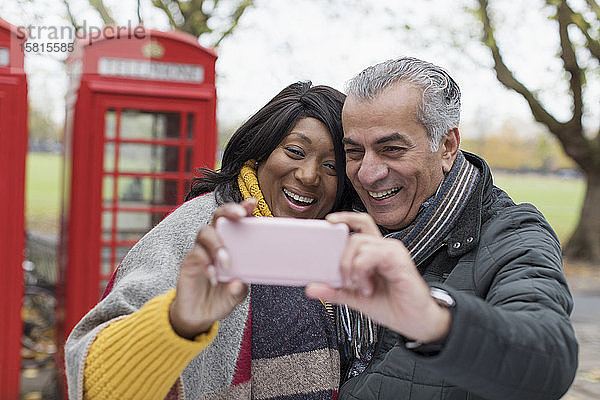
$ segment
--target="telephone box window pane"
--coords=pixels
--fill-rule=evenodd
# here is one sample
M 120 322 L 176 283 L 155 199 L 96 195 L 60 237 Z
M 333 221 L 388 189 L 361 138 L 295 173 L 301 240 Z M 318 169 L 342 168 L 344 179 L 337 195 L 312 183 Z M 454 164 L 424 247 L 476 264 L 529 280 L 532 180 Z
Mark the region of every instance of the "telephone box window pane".
M 153 200 L 155 205 L 178 205 L 177 192 L 177 182 L 172 180 L 164 180 L 158 185 L 154 188 L 153 193 Z
M 153 227 L 153 223 L 152 214 L 144 212 L 133 212 L 119 211 L 117 215 L 117 240 L 138 240 Z
M 164 172 L 178 172 L 179 147 L 175 146 L 124 143 L 120 145 L 119 156 L 119 170 L 127 172 L 155 173 Z
M 103 246 L 101 252 L 101 266 L 100 273 L 104 275 L 110 275 L 114 267 L 111 261 L 111 247 L 109 246 Z
M 112 235 L 113 217 L 113 213 L 109 211 L 106 211 L 102 213 L 102 240 L 108 240 L 106 241 L 112 240 Z
M 149 231 L 166 217 L 169 213 L 157 212 L 135 212 L 119 211 L 117 217 L 117 240 L 134 240 L 136 241 L 140 239 Z
M 187 139 L 193 139 L 194 135 L 193 133 L 194 131 L 194 124 L 195 118 L 194 114 L 190 113 L 187 116 Z
M 112 272 L 114 267 L 111 261 L 111 254 L 110 247 L 103 247 L 102 252 L 102 257 L 101 268 L 100 273 L 103 275 L 110 275 Z
M 127 139 L 155 139 L 180 138 L 180 119 L 181 115 L 178 113 L 164 113 L 150 112 L 135 110 L 123 110 L 121 117 L 121 124 L 120 137 Z
M 118 199 L 120 205 L 126 204 L 129 205 L 149 204 L 151 200 L 150 194 L 151 194 L 152 178 L 134 177 L 118 177 Z
M 177 193 L 177 181 L 171 180 L 156 179 L 152 181 L 152 204 L 162 206 L 173 206 L 178 204 Z
M 110 109 L 105 113 L 105 138 L 110 139 L 111 139 L 115 138 L 116 134 L 116 113 L 114 110 Z
M 192 147 L 187 146 L 185 150 L 186 157 L 185 158 L 185 167 L 184 167 L 186 172 L 191 172 L 193 167 L 192 165 L 192 161 L 193 157 L 192 158 L 193 152 Z
M 102 193 L 103 203 L 105 205 L 109 205 L 112 203 L 114 194 L 113 195 L 114 187 L 114 182 L 113 177 L 109 176 L 105 176 L 103 179 Z
M 0 47 L 0 66 L 8 66 L 10 63 L 10 53 L 8 48 L 4 47 Z
M 104 170 L 106 171 L 111 172 L 115 170 L 115 144 L 111 142 L 107 142 L 106 144 L 105 142 L 104 157 Z
M 164 205 L 168 206 L 177 205 L 177 181 L 173 180 L 166 180 L 157 178 L 141 177 L 118 177 L 119 207 L 124 206 L 144 206 L 149 205 L 160 206 Z
M 181 116 L 179 113 L 164 113 L 161 115 L 157 115 L 156 119 L 156 123 L 161 125 L 164 134 L 166 138 L 180 138 L 181 134 L 180 130 Z

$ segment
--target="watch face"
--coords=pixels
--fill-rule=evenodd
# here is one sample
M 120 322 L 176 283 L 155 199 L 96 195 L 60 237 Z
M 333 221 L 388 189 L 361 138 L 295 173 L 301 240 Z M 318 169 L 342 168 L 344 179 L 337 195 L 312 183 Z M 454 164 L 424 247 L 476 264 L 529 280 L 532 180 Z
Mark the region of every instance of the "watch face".
M 454 306 L 455 302 L 452 296 L 446 291 L 442 289 L 434 287 L 430 287 L 430 294 L 435 301 L 439 304 L 445 307 L 450 308 Z

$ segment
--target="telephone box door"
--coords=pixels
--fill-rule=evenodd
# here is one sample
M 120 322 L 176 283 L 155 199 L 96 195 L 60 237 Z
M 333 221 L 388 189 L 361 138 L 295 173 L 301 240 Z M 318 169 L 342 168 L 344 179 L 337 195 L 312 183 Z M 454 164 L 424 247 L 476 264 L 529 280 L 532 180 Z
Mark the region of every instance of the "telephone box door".
M 214 137 L 196 138 L 199 132 L 211 131 L 202 124 L 210 123 L 206 115 L 210 115 L 209 102 L 176 102 L 145 98 L 134 105 L 123 96 L 111 96 L 100 101 L 99 108 L 103 139 L 101 177 L 102 198 L 99 281 L 95 291 L 103 291 L 111 274 L 130 248 L 146 233 L 184 200 L 195 167 L 204 166 L 213 167 L 215 146 Z

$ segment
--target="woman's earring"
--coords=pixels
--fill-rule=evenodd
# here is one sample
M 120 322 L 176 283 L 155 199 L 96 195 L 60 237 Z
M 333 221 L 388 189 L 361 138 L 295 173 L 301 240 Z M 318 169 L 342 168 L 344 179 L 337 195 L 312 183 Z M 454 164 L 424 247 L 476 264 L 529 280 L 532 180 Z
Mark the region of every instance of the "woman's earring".
M 254 169 L 257 170 L 258 168 L 259 163 L 257 160 L 255 163 Z

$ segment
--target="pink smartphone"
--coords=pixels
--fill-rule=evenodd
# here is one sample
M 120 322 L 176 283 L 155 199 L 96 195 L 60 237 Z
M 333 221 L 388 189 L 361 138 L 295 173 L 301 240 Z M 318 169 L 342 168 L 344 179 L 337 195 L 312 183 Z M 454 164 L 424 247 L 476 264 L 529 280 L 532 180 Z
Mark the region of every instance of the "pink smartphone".
M 224 269 L 218 262 L 216 266 L 218 281 L 238 279 L 248 283 L 295 286 L 303 286 L 311 282 L 325 283 L 335 287 L 341 287 L 341 276 L 339 270 L 339 264 L 348 236 L 348 227 L 344 224 L 332 224 L 324 220 L 285 218 L 270 218 L 246 217 L 234 222 L 226 218 L 219 218 L 216 223 L 216 229 L 230 257 L 230 268 Z

